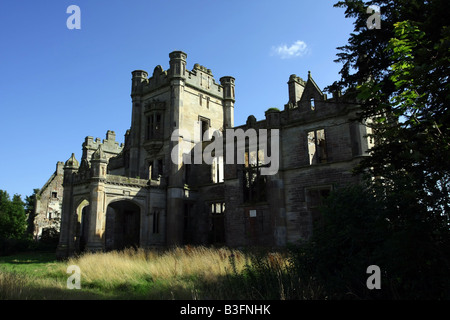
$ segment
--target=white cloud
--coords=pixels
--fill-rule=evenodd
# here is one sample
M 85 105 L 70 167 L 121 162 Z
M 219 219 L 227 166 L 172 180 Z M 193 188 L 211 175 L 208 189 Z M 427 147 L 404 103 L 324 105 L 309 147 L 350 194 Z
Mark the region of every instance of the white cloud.
M 288 47 L 288 46 L 284 44 L 276 47 L 273 47 L 272 50 L 273 54 L 277 55 L 283 59 L 298 57 L 302 56 L 308 52 L 308 48 L 307 44 L 303 41 L 299 40 L 295 41 L 292 45 Z

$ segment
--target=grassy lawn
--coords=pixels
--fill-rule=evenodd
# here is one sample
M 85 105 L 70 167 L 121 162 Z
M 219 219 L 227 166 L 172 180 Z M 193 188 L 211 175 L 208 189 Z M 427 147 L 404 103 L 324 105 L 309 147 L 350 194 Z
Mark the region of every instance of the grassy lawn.
M 90 299 L 101 298 L 101 296 L 97 295 L 89 290 L 81 290 L 77 292 L 66 288 L 66 281 L 68 276 L 61 271 L 66 264 L 56 261 L 55 252 L 25 252 L 7 256 L 0 256 L 0 299 L 12 299 L 16 300 L 29 299 Z
M 285 298 L 285 292 L 277 292 L 278 288 L 272 284 L 280 283 L 280 275 L 285 274 L 287 262 L 280 254 L 273 253 L 266 257 L 265 265 L 272 268 L 265 276 L 251 271 L 251 257 L 238 250 L 222 248 L 190 247 L 183 247 L 164 251 L 148 250 L 126 250 L 121 252 L 87 253 L 62 262 L 56 260 L 54 252 L 32 252 L 0 257 L 0 299 L 165 299 L 234 299 L 238 298 L 249 299 L 274 298 L 256 287 L 262 284 L 270 287 L 275 298 Z M 67 289 L 67 280 L 70 275 L 66 273 L 68 265 L 77 265 L 81 271 L 81 289 Z
M 54 252 L 25 252 L 9 256 L 0 256 L 0 270 L 7 272 L 31 274 L 38 276 L 46 274 L 48 270 L 57 265 L 57 263 Z

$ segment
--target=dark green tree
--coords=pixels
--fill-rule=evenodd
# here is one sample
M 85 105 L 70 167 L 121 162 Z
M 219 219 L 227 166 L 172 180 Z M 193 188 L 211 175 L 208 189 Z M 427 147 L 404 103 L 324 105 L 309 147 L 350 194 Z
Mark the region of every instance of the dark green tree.
M 37 197 L 39 196 L 38 194 L 40 190 L 41 189 L 33 189 L 33 193 L 29 196 L 25 196 L 25 211 L 27 218 L 27 234 L 31 236 L 33 235 L 35 225 L 34 224 Z
M 11 201 L 10 197 L 6 191 L 0 190 L 0 238 L 5 239 L 21 239 L 24 237 L 26 229 L 26 216 L 24 207 L 24 203 L 21 199 L 20 195 L 15 194 Z
M 312 279 L 316 281 L 315 287 L 324 288 L 323 298 L 334 299 L 363 299 L 380 297 L 389 298 L 390 294 L 389 289 L 382 292 L 368 290 L 366 284 L 367 275 L 366 270 L 369 265 L 384 265 L 383 254 L 383 244 L 388 235 L 387 223 L 382 214 L 382 204 L 378 202 L 372 192 L 359 185 L 351 185 L 334 190 L 326 200 L 324 205 L 321 209 L 322 217 L 319 223 L 315 225 L 312 238 L 295 252 L 292 265 L 296 268 L 293 272 L 298 274 L 300 279 Z M 387 279 L 382 279 L 384 284 Z
M 376 179 L 372 182 L 383 190 L 385 195 L 404 190 L 407 199 L 421 206 L 428 219 L 434 219 L 441 227 L 447 224 L 450 211 L 449 193 L 450 189 L 450 116 L 449 108 L 450 98 L 450 31 L 447 14 L 450 9 L 450 2 L 445 0 L 417 1 L 339 1 L 336 6 L 346 8 L 346 17 L 355 18 L 355 28 L 349 39 L 348 44 L 340 48 L 337 61 L 343 64 L 341 72 L 341 79 L 329 87 L 330 90 L 345 90 L 347 99 L 357 100 L 362 105 L 361 120 L 369 118 L 374 129 L 374 137 L 377 144 L 372 150 L 371 156 L 361 163 L 359 172 L 365 172 Z M 381 13 L 381 29 L 367 29 L 368 15 L 367 8 L 372 5 L 379 5 Z
M 367 185 L 381 208 L 377 214 L 384 218 L 386 231 L 379 262 L 386 264 L 382 268 L 390 279 L 390 284 L 397 292 L 397 297 L 420 298 L 440 298 L 449 296 L 450 242 L 449 238 L 450 190 L 450 114 L 449 110 L 450 96 L 450 28 L 448 24 L 449 1 L 443 0 L 417 1 L 393 0 L 369 1 L 349 0 L 338 2 L 335 6 L 345 8 L 346 17 L 355 19 L 354 30 L 345 46 L 340 47 L 337 62 L 342 63 L 341 78 L 327 89 L 345 91 L 344 98 L 361 104 L 360 119 L 373 127 L 373 134 L 376 144 L 370 151 L 370 156 L 361 162 L 356 171 L 366 175 Z M 366 9 L 374 4 L 380 8 L 381 24 L 380 29 L 369 29 L 366 22 L 372 13 Z
M 10 229 L 10 220 L 11 202 L 9 194 L 6 191 L 0 190 L 0 239 L 5 239 L 9 238 L 11 233 Z

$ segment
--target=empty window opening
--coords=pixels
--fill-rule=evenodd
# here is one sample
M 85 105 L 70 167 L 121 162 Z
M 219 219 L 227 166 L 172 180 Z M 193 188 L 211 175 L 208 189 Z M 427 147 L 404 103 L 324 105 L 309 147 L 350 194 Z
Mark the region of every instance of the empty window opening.
M 209 141 L 209 136 L 205 136 L 205 133 L 209 130 L 210 124 L 210 123 L 209 119 L 203 118 L 199 118 L 200 128 L 200 140 L 203 141 Z
M 219 156 L 221 157 L 217 157 L 213 158 L 212 165 L 211 164 L 212 176 L 212 182 L 215 183 L 219 183 L 224 182 L 224 167 L 223 156 Z
M 308 132 L 307 137 L 308 144 L 309 164 L 313 164 L 326 163 L 328 158 L 327 151 L 325 135 L 324 129 L 320 129 L 322 130 L 317 130 Z
M 183 171 L 184 177 L 183 177 L 184 179 L 184 183 L 188 185 L 190 184 L 191 169 L 191 165 L 186 163 L 184 165 L 184 173 Z
M 163 159 L 158 159 L 153 161 L 153 165 L 151 167 L 150 165 L 150 170 L 152 170 L 151 176 L 153 180 L 158 180 L 162 175 L 163 177 L 163 165 L 164 167 Z
M 225 215 L 225 202 L 215 202 L 209 204 L 210 229 L 209 236 L 209 242 L 213 244 L 221 244 L 225 243 L 225 223 L 224 219 Z
M 267 180 L 265 175 L 261 175 L 261 168 L 268 165 L 264 165 L 264 154 L 263 150 L 245 152 L 244 179 L 244 202 L 257 202 L 266 201 L 266 184 Z

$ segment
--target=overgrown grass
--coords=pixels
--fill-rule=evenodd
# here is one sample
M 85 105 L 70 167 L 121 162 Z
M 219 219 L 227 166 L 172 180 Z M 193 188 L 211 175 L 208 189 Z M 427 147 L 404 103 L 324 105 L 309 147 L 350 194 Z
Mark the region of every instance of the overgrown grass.
M 0 258 L 0 299 L 190 299 L 300 299 L 321 298 L 321 290 L 310 281 L 301 282 L 297 275 L 293 272 L 292 261 L 287 253 L 263 251 L 247 251 L 225 248 L 192 247 L 187 246 L 164 250 L 131 249 L 104 253 L 86 253 L 63 262 L 56 262 L 53 253 L 42 254 L 34 253 Z M 69 276 L 66 272 L 69 265 L 77 265 L 81 271 L 81 290 L 68 290 L 66 284 Z

